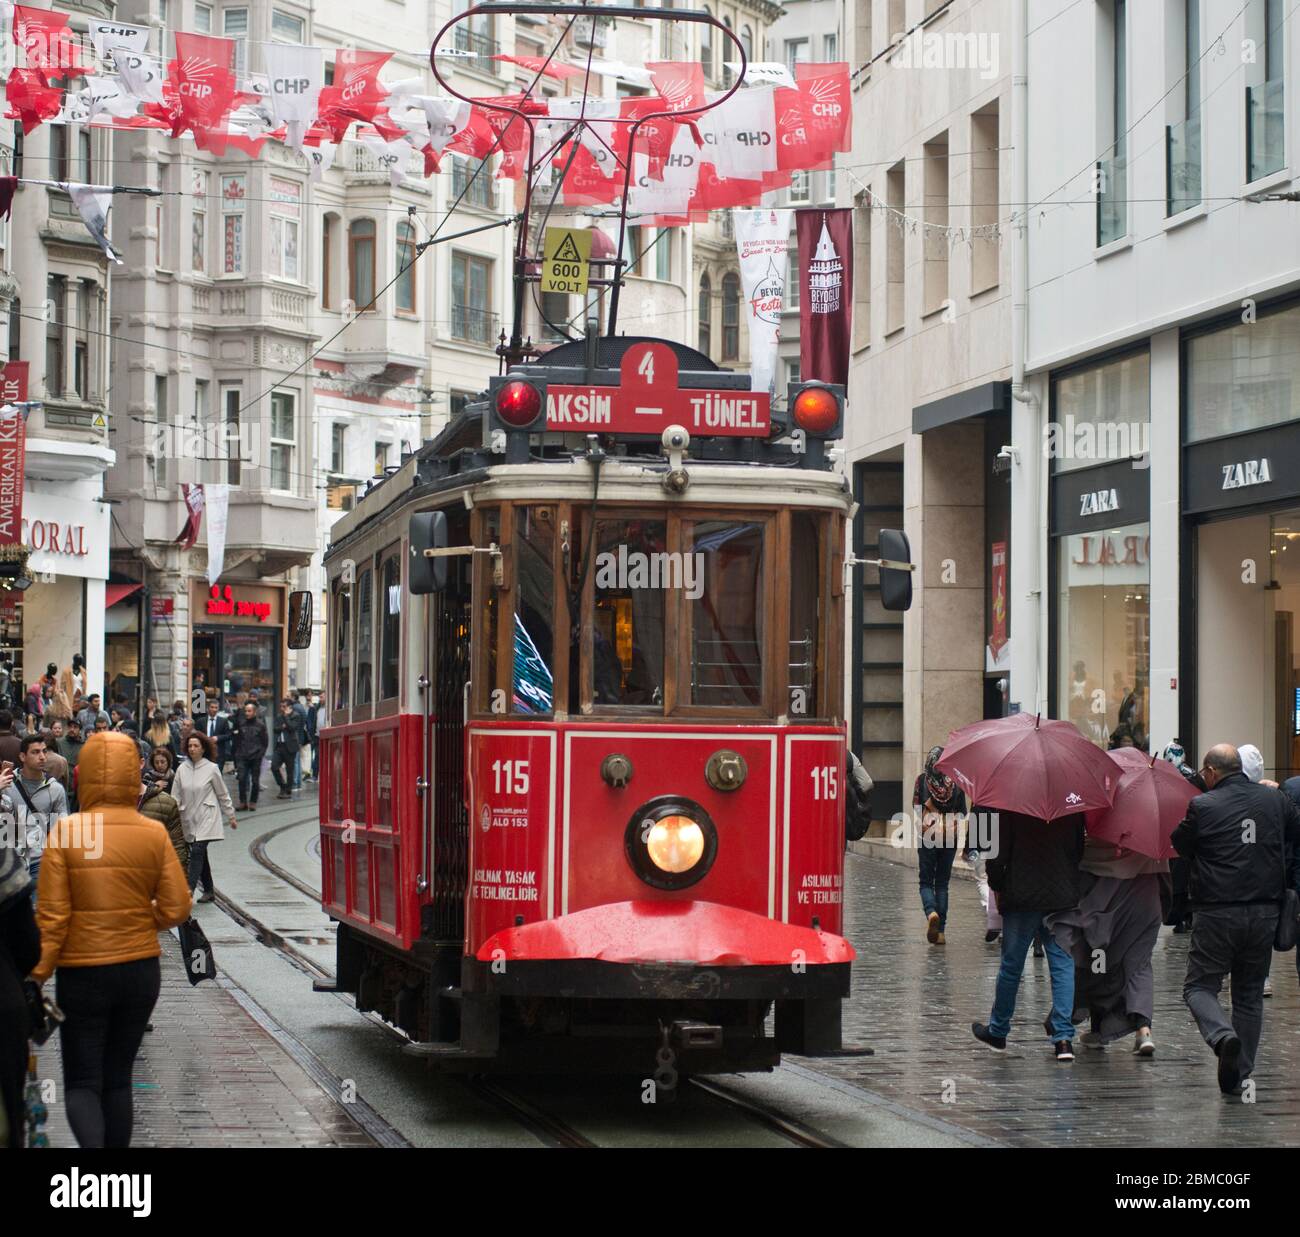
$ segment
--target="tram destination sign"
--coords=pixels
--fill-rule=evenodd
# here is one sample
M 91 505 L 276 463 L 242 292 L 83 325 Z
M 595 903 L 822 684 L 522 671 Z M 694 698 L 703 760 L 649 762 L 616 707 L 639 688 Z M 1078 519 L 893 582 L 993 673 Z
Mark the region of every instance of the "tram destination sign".
M 770 395 L 766 392 L 680 387 L 678 360 L 672 349 L 662 344 L 640 344 L 628 350 L 621 360 L 619 387 L 548 384 L 546 399 L 546 427 L 547 431 L 649 435 L 658 436 L 670 425 L 682 425 L 693 436 L 769 437 L 771 426 Z

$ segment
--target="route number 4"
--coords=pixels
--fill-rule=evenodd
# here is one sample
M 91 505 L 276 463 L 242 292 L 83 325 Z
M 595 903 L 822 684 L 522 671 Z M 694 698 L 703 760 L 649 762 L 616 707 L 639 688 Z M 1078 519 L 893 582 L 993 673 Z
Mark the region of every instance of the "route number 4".
M 838 769 L 834 766 L 822 766 L 813 768 L 810 772 L 813 783 L 814 800 L 836 801 L 838 797 Z
M 494 783 L 494 791 L 498 794 L 526 795 L 529 790 L 529 760 L 493 761 Z
M 638 364 L 636 370 L 637 374 L 645 378 L 647 385 L 654 386 L 654 355 L 652 351 L 647 350 Z

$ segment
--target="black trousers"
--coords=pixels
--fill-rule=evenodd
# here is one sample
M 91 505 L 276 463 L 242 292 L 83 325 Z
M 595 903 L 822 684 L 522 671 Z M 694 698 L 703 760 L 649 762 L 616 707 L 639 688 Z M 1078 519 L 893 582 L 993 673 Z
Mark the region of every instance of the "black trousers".
M 290 747 L 276 746 L 271 764 L 271 770 L 274 778 L 281 791 L 292 790 L 293 786 L 293 768 L 296 751 Z
M 187 877 L 189 887 L 192 894 L 198 883 L 202 883 L 207 894 L 214 890 L 214 885 L 208 852 L 210 841 L 194 841 L 189 844 L 189 859 Z
M 81 1148 L 129 1147 L 133 1123 L 132 1073 L 139 1046 L 160 992 L 160 965 L 157 957 L 110 965 L 59 969 L 56 973 L 56 1000 L 67 1018 L 60 1029 L 67 1116 Z

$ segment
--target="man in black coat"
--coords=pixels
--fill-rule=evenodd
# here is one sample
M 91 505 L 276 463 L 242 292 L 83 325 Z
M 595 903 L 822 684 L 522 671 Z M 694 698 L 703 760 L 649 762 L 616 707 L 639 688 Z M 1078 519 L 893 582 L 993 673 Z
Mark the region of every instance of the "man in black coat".
M 229 719 L 221 715 L 217 699 L 213 697 L 208 699 L 205 714 L 195 715 L 193 722 L 194 730 L 214 739 L 217 746 L 217 765 L 222 770 L 230 759 L 233 740 L 233 730 Z
M 268 732 L 265 724 L 258 715 L 256 704 L 250 699 L 245 704 L 234 735 L 233 751 L 237 768 L 239 797 L 238 810 L 255 810 L 260 793 L 260 777 L 261 763 L 268 747 Z
M 1077 814 L 1049 821 L 999 810 L 993 835 L 996 847 L 985 861 L 989 887 L 996 893 L 1003 920 L 1002 953 L 992 1012 L 988 1024 L 972 1023 L 974 1037 L 997 1051 L 1004 1051 L 1027 953 L 1047 914 L 1076 907 L 1083 890 L 1079 866 L 1084 847 L 1084 818 Z M 1049 932 L 1044 934 L 1052 991 L 1052 1010 L 1044 1025 L 1059 1061 L 1073 1061 L 1074 962 Z
M 271 769 L 277 784 L 280 788 L 279 799 L 290 798 L 294 787 L 293 773 L 295 760 L 304 741 L 304 731 L 303 722 L 291 699 L 285 698 L 281 703 L 279 716 L 275 720 L 275 746 Z
M 1172 833 L 1172 844 L 1190 863 L 1189 900 L 1194 916 L 1183 995 L 1203 1037 L 1218 1056 L 1218 1081 L 1223 1093 L 1234 1093 L 1253 1071 L 1262 1029 L 1264 984 L 1268 976 L 1281 896 L 1293 878 L 1287 869 L 1287 854 L 1300 845 L 1300 810 L 1282 791 L 1248 781 L 1236 748 L 1226 743 L 1209 749 L 1200 774 L 1208 790 L 1190 801 L 1185 819 Z M 1232 975 L 1232 1018 L 1228 1020 L 1218 998 L 1225 975 Z

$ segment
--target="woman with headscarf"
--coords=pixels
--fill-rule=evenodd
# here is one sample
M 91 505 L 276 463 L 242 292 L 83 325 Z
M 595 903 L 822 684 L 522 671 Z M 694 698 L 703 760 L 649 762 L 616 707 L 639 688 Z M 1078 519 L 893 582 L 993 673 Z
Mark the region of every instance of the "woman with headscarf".
M 31 883 L 26 864 L 13 846 L 3 845 L 0 849 L 0 1147 L 22 1147 L 24 1135 L 24 1102 L 28 1049 L 28 1010 L 22 983 L 40 959 L 40 945 L 31 898 Z M 0 774 L 0 790 L 7 789 L 14 775 L 7 770 Z
M 937 770 L 936 765 L 944 750 L 936 745 L 928 754 L 923 772 L 916 779 L 912 804 L 920 825 L 918 841 L 918 860 L 920 895 L 927 922 L 926 935 L 930 944 L 944 944 L 951 873 L 958 846 L 958 818 L 967 814 L 965 795 L 948 777 Z

